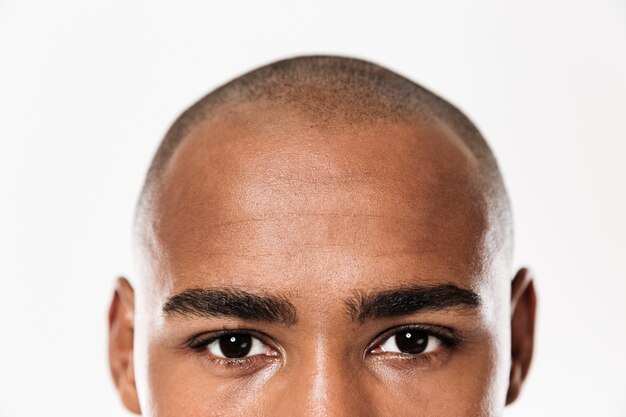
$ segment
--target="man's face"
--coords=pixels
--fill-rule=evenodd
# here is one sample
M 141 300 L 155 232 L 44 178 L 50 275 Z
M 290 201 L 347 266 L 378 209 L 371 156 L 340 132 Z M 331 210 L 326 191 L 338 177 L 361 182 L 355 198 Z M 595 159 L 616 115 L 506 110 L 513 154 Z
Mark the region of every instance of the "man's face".
M 499 416 L 504 406 L 509 379 L 510 347 L 510 276 L 499 230 L 488 207 L 475 159 L 447 127 L 431 120 L 416 127 L 400 124 L 371 126 L 361 129 L 320 129 L 295 117 L 267 110 L 252 117 L 241 115 L 220 116 L 202 125 L 185 140 L 166 168 L 151 218 L 150 232 L 143 237 L 134 315 L 134 368 L 140 408 L 146 416 Z

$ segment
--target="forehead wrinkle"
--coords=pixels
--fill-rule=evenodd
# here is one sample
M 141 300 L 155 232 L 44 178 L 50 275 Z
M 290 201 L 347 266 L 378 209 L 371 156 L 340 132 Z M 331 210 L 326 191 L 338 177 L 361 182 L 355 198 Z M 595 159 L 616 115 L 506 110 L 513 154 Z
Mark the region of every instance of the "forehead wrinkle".
M 377 223 L 370 227 L 365 224 L 357 224 L 356 229 L 352 228 L 335 236 L 323 234 L 315 223 L 306 229 L 306 219 L 290 224 L 294 229 L 283 229 L 280 224 L 269 223 L 252 227 L 234 228 L 230 227 L 222 232 L 210 231 L 203 237 L 195 237 L 170 246 L 168 252 L 173 261 L 170 265 L 172 275 L 181 276 L 186 273 L 207 277 L 220 271 L 227 272 L 240 269 L 245 266 L 245 270 L 267 271 L 271 274 L 284 274 L 284 267 L 297 277 L 315 273 L 312 265 L 319 265 L 345 258 L 360 268 L 368 268 L 368 259 L 379 260 L 384 258 L 384 262 L 405 265 L 407 261 L 418 260 L 423 264 L 455 269 L 454 273 L 472 273 L 477 254 L 473 244 L 469 245 L 460 237 L 462 245 L 450 244 L 457 241 L 454 234 L 435 240 L 428 234 L 413 233 L 416 229 L 403 223 L 392 229 L 381 229 Z M 341 229 L 341 223 L 331 223 Z M 453 267 L 463 264 L 460 270 Z M 304 222 L 302 227 L 298 222 Z

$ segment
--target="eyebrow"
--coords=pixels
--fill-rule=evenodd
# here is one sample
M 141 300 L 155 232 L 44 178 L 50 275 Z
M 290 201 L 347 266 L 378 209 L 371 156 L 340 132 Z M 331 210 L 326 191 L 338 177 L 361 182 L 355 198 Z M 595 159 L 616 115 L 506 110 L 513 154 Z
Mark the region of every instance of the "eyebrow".
M 232 288 L 195 288 L 186 290 L 169 298 L 163 307 L 163 311 L 167 317 L 177 316 L 186 317 L 216 318 L 231 317 L 247 320 L 292 325 L 297 322 L 295 308 L 285 297 L 261 294 L 256 294 Z
M 350 314 L 354 320 L 361 322 L 378 319 L 389 318 L 429 311 L 437 311 L 451 309 L 476 309 L 480 304 L 480 297 L 473 291 L 450 284 L 445 285 L 421 286 L 393 289 L 371 294 L 359 293 L 346 302 Z

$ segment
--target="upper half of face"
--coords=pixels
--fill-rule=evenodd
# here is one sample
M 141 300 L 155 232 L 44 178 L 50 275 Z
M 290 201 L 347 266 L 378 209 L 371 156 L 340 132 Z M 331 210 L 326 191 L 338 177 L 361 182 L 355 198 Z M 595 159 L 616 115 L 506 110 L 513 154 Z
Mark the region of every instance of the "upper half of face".
M 478 161 L 449 127 L 426 117 L 418 123 L 384 123 L 331 128 L 274 105 L 258 104 L 215 115 L 194 129 L 175 152 L 161 175 L 139 238 L 139 282 L 136 301 L 136 357 L 141 361 L 138 379 L 144 408 L 156 415 L 213 415 L 205 408 L 218 403 L 224 415 L 266 415 L 294 415 L 292 406 L 305 397 L 314 415 L 350 415 L 350 407 L 366 407 L 370 415 L 457 415 L 496 415 L 505 393 L 510 282 L 506 236 L 492 207 Z M 196 340 L 224 329 L 248 329 L 262 336 L 277 356 L 254 350 L 262 359 L 240 368 L 205 361 L 207 354 L 188 347 Z M 210 302 L 222 303 L 220 290 L 259 295 L 287 305 L 277 320 L 261 320 L 246 312 L 248 299 L 240 298 L 234 315 L 224 314 L 224 306 L 211 314 L 194 314 L 194 310 L 211 310 L 207 300 L 183 298 L 192 290 L 215 290 Z M 394 331 L 404 325 L 419 325 L 426 335 L 435 328 L 444 333 L 439 348 L 428 356 L 385 356 L 385 361 L 370 353 L 387 349 L 383 335 L 393 342 Z M 294 403 L 284 402 L 283 389 L 290 390 Z M 422 409 L 415 412 L 416 397 Z
M 507 306 L 509 262 L 503 228 L 491 209 L 479 163 L 454 132 L 442 123 L 425 117 L 420 123 L 372 124 L 367 126 L 330 129 L 276 106 L 257 104 L 235 111 L 223 112 L 199 125 L 181 144 L 166 167 L 149 216 L 148 229 L 140 240 L 142 253 L 140 299 L 155 318 L 168 298 L 189 288 L 224 287 L 261 290 L 288 296 L 295 303 L 299 319 L 323 326 L 325 320 L 335 321 L 344 304 L 337 302 L 353 295 L 415 285 L 451 284 L 474 291 L 484 300 L 481 313 L 486 321 L 494 321 Z

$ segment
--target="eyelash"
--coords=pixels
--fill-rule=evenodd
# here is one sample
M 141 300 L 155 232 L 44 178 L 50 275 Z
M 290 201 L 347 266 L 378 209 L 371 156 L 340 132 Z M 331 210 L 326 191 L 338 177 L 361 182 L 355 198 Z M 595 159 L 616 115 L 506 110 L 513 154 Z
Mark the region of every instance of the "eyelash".
M 394 327 L 385 331 L 378 335 L 365 351 L 366 355 L 385 357 L 390 356 L 402 361 L 421 362 L 423 366 L 429 366 L 442 352 L 433 352 L 413 354 L 390 352 L 370 353 L 376 348 L 392 337 L 403 331 L 421 331 L 439 340 L 443 348 L 449 352 L 457 348 L 461 340 L 454 330 L 446 327 L 428 325 L 409 324 Z M 202 334 L 194 337 L 187 343 L 188 347 L 200 354 L 209 365 L 217 365 L 229 368 L 242 368 L 255 366 L 259 362 L 257 361 L 277 358 L 266 355 L 257 355 L 241 358 L 231 358 L 227 359 L 217 357 L 207 351 L 208 346 L 222 337 L 230 335 L 250 335 L 271 348 L 278 351 L 271 343 L 267 343 L 268 336 L 249 329 L 224 329 L 220 331 Z

